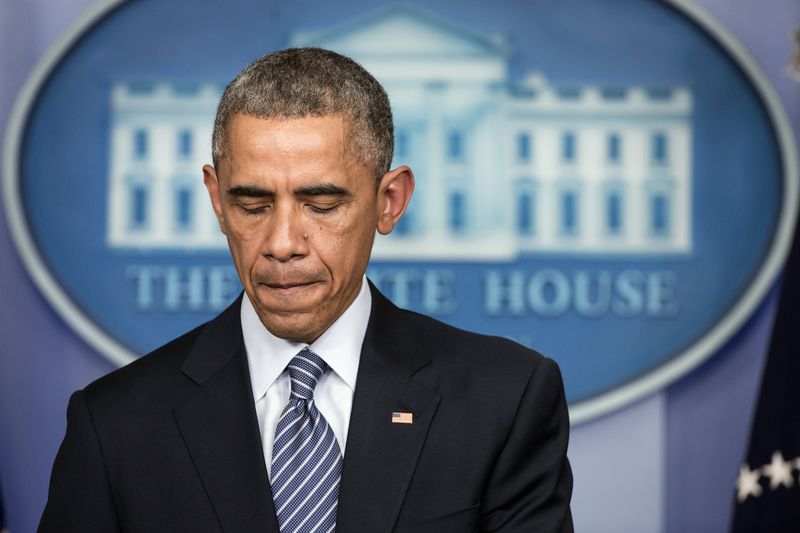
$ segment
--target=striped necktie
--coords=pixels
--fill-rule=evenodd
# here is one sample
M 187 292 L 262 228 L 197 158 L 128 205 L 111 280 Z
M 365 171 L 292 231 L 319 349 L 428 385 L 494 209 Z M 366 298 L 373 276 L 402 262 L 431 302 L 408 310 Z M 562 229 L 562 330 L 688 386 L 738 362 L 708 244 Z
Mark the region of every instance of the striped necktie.
M 328 366 L 321 358 L 306 347 L 289 362 L 288 369 L 291 381 L 290 399 L 279 420 L 276 430 L 272 454 L 271 487 L 276 512 L 281 533 L 322 533 L 335 531 L 337 505 L 342 464 L 342 455 L 336 438 L 328 423 L 316 407 L 313 397 L 314 389 Z

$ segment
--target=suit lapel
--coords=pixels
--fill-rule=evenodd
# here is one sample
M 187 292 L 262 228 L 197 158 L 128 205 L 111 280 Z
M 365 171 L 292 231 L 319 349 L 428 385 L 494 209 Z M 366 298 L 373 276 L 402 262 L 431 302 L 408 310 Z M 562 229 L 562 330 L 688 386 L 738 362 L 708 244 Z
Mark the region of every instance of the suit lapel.
M 239 316 L 239 299 L 234 304 L 206 326 L 181 369 L 198 386 L 187 399 L 173 408 L 175 418 L 224 531 L 278 531 L 258 427 L 247 363 L 242 340 Z
M 402 314 L 373 287 L 373 307 L 362 351 L 345 452 L 337 519 L 337 530 L 346 532 L 353 531 L 388 532 L 393 528 L 438 404 L 440 399 L 436 394 L 414 381 L 411 376 L 427 363 L 429 358 L 413 333 L 405 328 Z M 392 424 L 392 412 L 412 412 L 413 424 Z

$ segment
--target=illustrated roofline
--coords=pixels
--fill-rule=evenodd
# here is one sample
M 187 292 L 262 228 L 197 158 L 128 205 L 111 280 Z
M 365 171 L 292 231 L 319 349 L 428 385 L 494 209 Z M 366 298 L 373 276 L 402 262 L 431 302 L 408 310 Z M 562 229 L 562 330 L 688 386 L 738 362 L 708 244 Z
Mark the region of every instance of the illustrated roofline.
M 511 55 L 511 48 L 502 34 L 486 34 L 461 25 L 432 12 L 406 4 L 400 4 L 386 8 L 380 9 L 344 23 L 321 30 L 299 30 L 293 33 L 290 39 L 290 46 L 315 46 L 324 41 L 334 39 L 340 36 L 353 33 L 363 28 L 367 28 L 390 18 L 410 17 L 416 22 L 426 24 L 438 30 L 457 35 L 476 44 L 485 49 L 488 55 L 497 55 L 508 59 Z M 381 54 L 368 54 L 373 58 Z

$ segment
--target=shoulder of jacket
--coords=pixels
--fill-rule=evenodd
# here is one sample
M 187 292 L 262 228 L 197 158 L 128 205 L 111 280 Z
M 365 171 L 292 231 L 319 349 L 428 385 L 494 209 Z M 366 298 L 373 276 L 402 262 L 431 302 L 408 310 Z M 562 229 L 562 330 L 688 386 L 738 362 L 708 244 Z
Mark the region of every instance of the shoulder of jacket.
M 552 360 L 544 356 L 536 350 L 522 345 L 508 338 L 469 331 L 450 325 L 428 316 L 411 311 L 401 310 L 412 329 L 418 332 L 421 341 L 430 352 L 433 359 L 451 360 L 462 363 L 473 362 L 481 367 L 488 365 L 511 372 L 522 372 L 528 374 L 543 361 L 555 364 Z
M 174 378 L 206 324 L 203 324 L 124 366 L 113 371 L 97 379 L 84 388 L 84 393 L 88 402 L 94 403 L 116 395 L 129 394 L 137 389 L 145 389 L 157 387 Z

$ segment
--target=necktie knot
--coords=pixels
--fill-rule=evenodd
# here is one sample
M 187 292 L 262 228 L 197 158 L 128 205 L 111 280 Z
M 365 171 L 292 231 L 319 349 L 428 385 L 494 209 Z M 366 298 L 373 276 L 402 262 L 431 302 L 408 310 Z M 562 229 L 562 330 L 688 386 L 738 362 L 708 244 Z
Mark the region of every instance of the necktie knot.
M 306 347 L 291 360 L 287 368 L 289 372 L 291 383 L 291 397 L 306 400 L 312 399 L 316 385 L 328 366 L 323 359 Z

